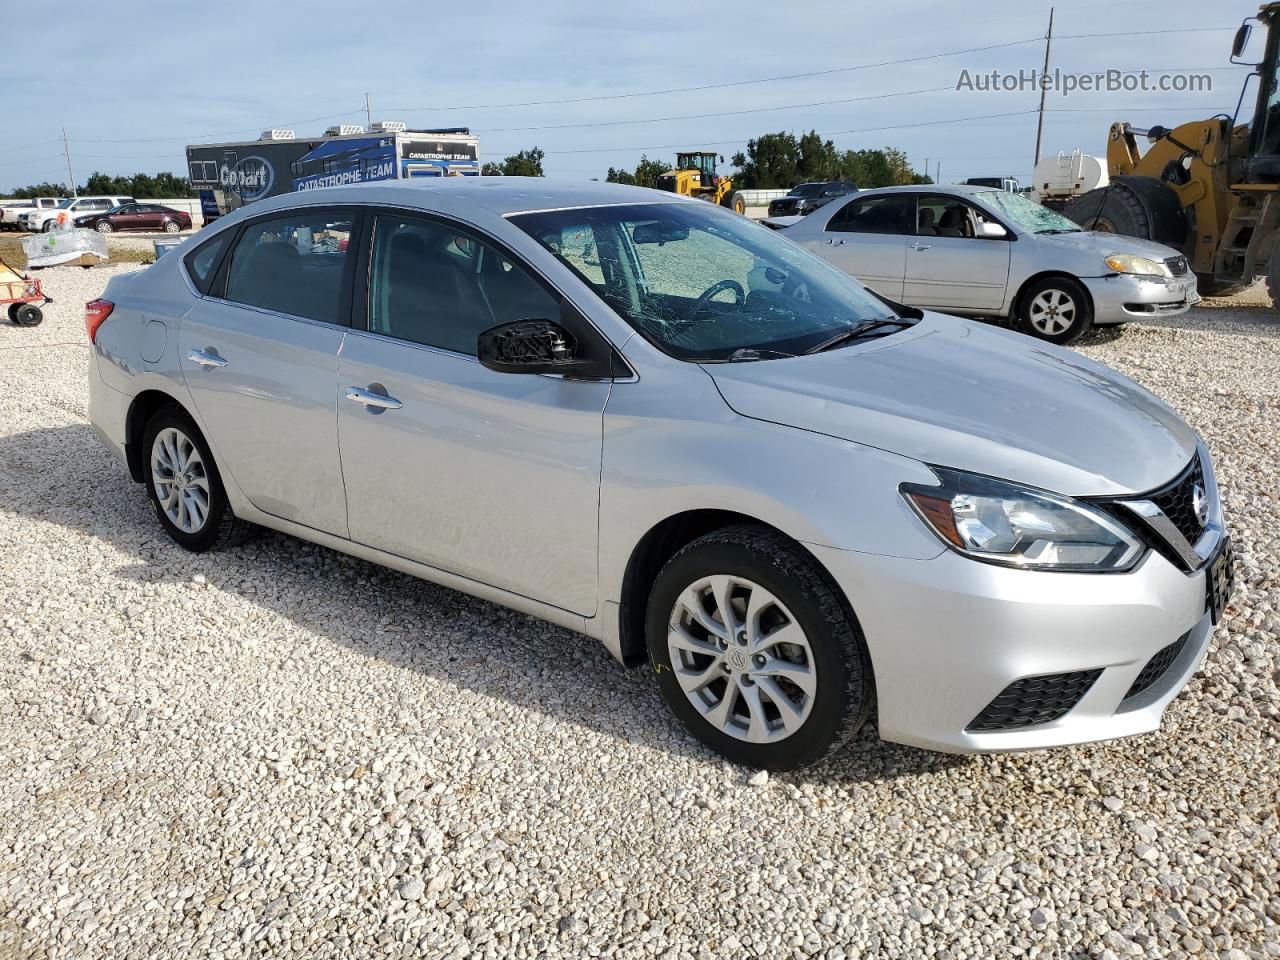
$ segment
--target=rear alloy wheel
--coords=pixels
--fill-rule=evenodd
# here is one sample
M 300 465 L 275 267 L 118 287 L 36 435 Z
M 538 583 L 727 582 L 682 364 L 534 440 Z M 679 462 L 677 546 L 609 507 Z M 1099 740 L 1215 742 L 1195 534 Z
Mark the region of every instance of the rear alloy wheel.
M 791 769 L 820 760 L 840 747 L 864 722 L 873 699 L 869 658 L 857 626 L 826 572 L 801 548 L 769 529 L 741 525 L 715 532 L 689 544 L 666 564 L 654 584 L 647 612 L 647 641 L 662 693 L 673 711 L 698 739 L 736 763 L 776 770 Z
M 1020 329 L 1030 335 L 1057 344 L 1067 344 L 1079 338 L 1092 327 L 1092 310 L 1087 293 L 1077 281 L 1067 277 L 1050 277 L 1032 284 L 1021 296 L 1017 310 Z
M 111 233 L 114 228 L 110 222 L 103 220 L 96 225 L 96 229 L 99 233 L 106 234 Z
M 154 512 L 169 536 L 181 546 L 195 553 L 238 544 L 254 529 L 252 525 L 235 517 L 228 502 L 213 458 L 202 436 L 179 407 L 167 407 L 154 414 L 144 432 L 145 476 L 148 495 Z
M 176 221 L 166 221 L 164 225 L 164 231 L 168 233 L 176 233 L 181 231 L 181 227 Z

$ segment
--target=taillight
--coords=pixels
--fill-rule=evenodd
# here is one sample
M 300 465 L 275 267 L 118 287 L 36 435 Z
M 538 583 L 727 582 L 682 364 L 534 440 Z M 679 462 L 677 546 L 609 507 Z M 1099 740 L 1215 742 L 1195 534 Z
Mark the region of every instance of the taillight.
M 104 299 L 97 299 L 86 303 L 85 309 L 85 326 L 91 343 L 96 343 L 96 335 L 98 330 L 114 310 L 114 303 Z

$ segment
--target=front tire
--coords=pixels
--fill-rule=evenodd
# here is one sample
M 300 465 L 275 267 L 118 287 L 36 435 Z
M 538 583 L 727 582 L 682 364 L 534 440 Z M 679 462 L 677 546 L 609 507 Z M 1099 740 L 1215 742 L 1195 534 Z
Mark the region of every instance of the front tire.
M 107 221 L 100 221 L 95 228 L 99 233 L 106 234 L 113 232 L 113 225 Z
M 826 571 L 801 547 L 768 528 L 744 525 L 713 532 L 684 547 L 662 568 L 651 591 L 646 618 L 647 645 L 660 688 L 670 708 L 696 738 L 734 763 L 774 770 L 795 769 L 818 761 L 836 752 L 865 722 L 875 697 L 869 656 L 858 624 Z
M 1042 279 L 1028 286 L 1020 295 L 1017 308 L 1018 326 L 1023 333 L 1057 344 L 1068 344 L 1083 336 L 1093 326 L 1093 312 L 1088 293 L 1079 282 L 1070 277 L 1056 276 Z
M 170 538 L 189 551 L 200 552 L 234 546 L 242 542 L 253 531 L 253 525 L 236 517 L 232 511 L 211 452 L 200 431 L 179 406 L 162 408 L 152 416 L 143 434 L 143 448 L 145 483 L 153 511 Z

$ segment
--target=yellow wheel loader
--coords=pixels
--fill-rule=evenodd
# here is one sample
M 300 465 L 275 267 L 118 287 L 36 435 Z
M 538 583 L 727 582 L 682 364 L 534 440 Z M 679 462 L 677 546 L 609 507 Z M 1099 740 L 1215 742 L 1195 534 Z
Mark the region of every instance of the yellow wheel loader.
M 1124 122 L 1111 124 L 1106 155 L 1112 182 L 1072 200 L 1063 213 L 1087 229 L 1114 232 L 1161 242 L 1182 251 L 1198 277 L 1200 295 L 1227 296 L 1265 276 L 1274 305 L 1280 306 L 1280 111 L 1280 92 L 1276 82 L 1277 50 L 1280 45 L 1280 1 L 1264 4 L 1256 17 L 1246 19 L 1235 35 L 1230 62 L 1238 64 L 1255 24 L 1266 31 L 1264 54 L 1248 80 L 1258 76 L 1258 93 L 1250 123 L 1235 126 L 1233 117 L 1222 115 L 1169 128 L 1138 129 Z M 1139 136 L 1149 141 L 1144 153 L 1138 144 Z
M 724 161 L 715 152 L 692 151 L 678 153 L 676 168 L 658 177 L 657 188 L 685 196 L 698 197 L 732 209 L 740 215 L 745 215 L 745 202 L 741 193 L 733 190 L 732 178 L 716 174 L 717 159 Z

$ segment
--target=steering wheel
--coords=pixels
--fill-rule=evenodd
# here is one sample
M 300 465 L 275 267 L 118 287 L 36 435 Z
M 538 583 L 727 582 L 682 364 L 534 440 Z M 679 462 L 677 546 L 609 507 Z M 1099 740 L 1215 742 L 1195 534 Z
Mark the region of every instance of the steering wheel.
M 735 295 L 735 305 L 741 305 L 745 303 L 746 293 L 742 284 L 735 280 L 726 279 L 717 282 L 708 287 L 697 299 L 689 312 L 687 323 L 697 319 L 706 308 L 714 296 L 726 290 L 732 290 Z

